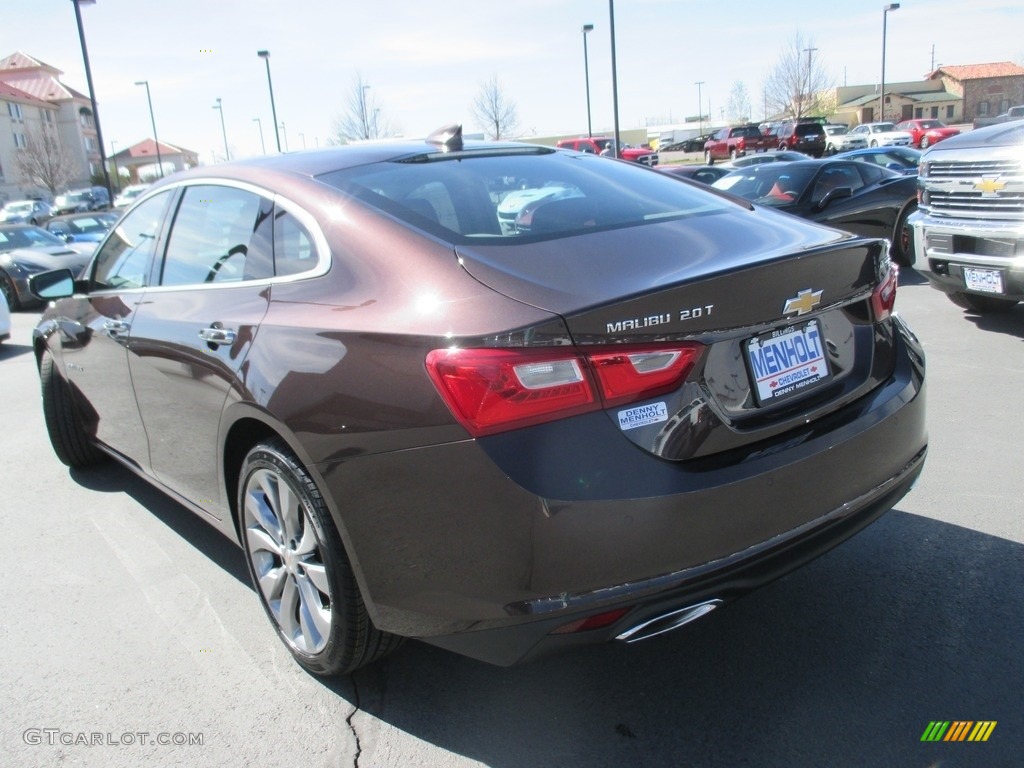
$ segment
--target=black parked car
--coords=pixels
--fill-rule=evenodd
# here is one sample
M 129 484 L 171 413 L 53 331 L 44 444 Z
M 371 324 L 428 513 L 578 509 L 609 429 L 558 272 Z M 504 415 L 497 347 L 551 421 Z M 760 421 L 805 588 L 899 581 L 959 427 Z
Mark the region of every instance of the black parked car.
M 334 148 L 220 164 L 175 174 L 148 189 L 109 233 L 81 280 L 59 270 L 33 279 L 36 292 L 51 301 L 34 334 L 46 426 L 59 459 L 78 468 L 111 456 L 166 490 L 244 549 L 253 584 L 274 629 L 301 665 L 318 675 L 347 672 L 381 657 L 408 636 L 502 665 L 583 642 L 636 641 L 674 629 L 818 556 L 886 512 L 909 490 L 924 467 L 926 443 L 922 348 L 894 309 L 897 276 L 881 240 L 851 235 L 756 207 L 632 163 L 522 143 L 468 143 L 452 128 L 428 140 Z M 529 201 L 504 228 L 494 190 L 538 187 L 561 184 L 573 194 Z
M 764 164 L 738 170 L 716 182 L 714 186 L 759 204 L 772 207 L 814 221 L 850 231 L 861 235 L 887 238 L 892 241 L 892 256 L 899 264 L 912 265 L 915 256 L 911 241 L 912 231 L 907 224 L 908 217 L 917 207 L 916 180 L 879 167 L 848 160 L 848 152 L 842 159 L 810 160 Z

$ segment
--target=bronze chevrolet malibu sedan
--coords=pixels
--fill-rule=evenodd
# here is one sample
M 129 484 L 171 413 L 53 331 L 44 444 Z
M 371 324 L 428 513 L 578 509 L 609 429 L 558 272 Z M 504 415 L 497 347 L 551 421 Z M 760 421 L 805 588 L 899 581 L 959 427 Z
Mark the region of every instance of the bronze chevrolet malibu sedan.
M 255 589 L 278 635 L 303 667 L 317 674 L 340 674 L 374 661 L 410 637 L 504 666 L 567 645 L 615 639 L 632 642 L 676 628 L 822 554 L 893 507 L 922 471 L 926 450 L 923 349 L 893 308 L 897 281 L 885 241 L 841 233 L 623 161 L 523 144 L 465 142 L 454 128 L 423 141 L 328 149 L 195 169 L 151 186 L 118 222 L 80 278 L 56 271 L 35 277 L 33 290 L 51 301 L 34 335 L 47 429 L 59 459 L 77 468 L 112 456 L 167 492 L 243 546 Z M 511 193 L 524 199 L 509 222 L 499 217 L 500 203 Z M 556 185 L 559 195 L 521 195 Z

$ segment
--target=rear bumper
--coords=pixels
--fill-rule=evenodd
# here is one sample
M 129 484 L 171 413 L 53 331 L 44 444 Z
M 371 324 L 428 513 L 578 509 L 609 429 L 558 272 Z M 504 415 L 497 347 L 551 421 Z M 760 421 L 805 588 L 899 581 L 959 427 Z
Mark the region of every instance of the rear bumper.
M 964 282 L 963 267 L 975 267 L 1000 270 L 1004 276 L 1003 280 L 1005 292 L 1000 297 L 1024 301 L 1024 222 L 977 219 L 955 219 L 932 216 L 917 210 L 908 220 L 914 231 L 914 245 L 916 253 L 915 269 L 928 279 L 933 287 L 946 293 L 976 293 L 980 295 L 993 295 L 968 290 Z M 1010 255 L 996 255 L 995 242 Z M 990 253 L 976 253 L 985 249 Z
M 842 425 L 796 440 L 783 438 L 738 462 L 693 466 L 656 459 L 624 440 L 605 413 L 577 417 L 572 430 L 535 428 L 500 436 L 336 462 L 319 468 L 374 623 L 381 629 L 424 640 L 493 663 L 507 665 L 560 647 L 607 640 L 656 615 L 711 599 L 728 600 L 776 578 L 833 547 L 885 512 L 909 490 L 922 468 L 926 451 L 923 354 L 909 330 L 894 318 L 900 347 L 896 369 L 888 383 L 850 406 Z M 572 620 L 626 606 L 631 611 L 611 627 L 577 634 L 549 634 Z M 531 481 L 531 465 L 542 475 L 553 466 L 575 478 L 575 498 L 556 498 L 544 491 L 545 480 Z
M 574 616 L 559 615 L 513 626 L 423 639 L 437 646 L 494 664 L 506 666 L 534 659 L 576 646 L 622 639 L 630 631 L 664 615 L 707 604 L 729 602 L 779 578 L 820 556 L 860 531 L 893 507 L 912 487 L 923 469 L 926 452 L 925 448 L 905 468 L 888 482 L 854 502 L 838 509 L 800 530 L 791 532 L 758 548 L 689 570 L 612 590 L 574 596 L 567 607 Z M 577 616 L 601 614 L 618 606 L 632 606 L 628 613 L 609 627 L 576 634 L 551 634 Z M 609 599 L 605 592 L 618 592 L 618 599 Z M 588 610 L 580 609 L 592 602 Z

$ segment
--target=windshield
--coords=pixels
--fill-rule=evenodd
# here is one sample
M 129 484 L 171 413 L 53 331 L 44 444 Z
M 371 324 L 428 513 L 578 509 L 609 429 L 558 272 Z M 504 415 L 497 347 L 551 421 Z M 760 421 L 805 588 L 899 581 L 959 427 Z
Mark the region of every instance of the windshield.
M 879 123 L 875 124 L 871 127 L 873 132 L 890 132 L 896 130 L 894 123 Z
M 323 175 L 318 179 L 412 225 L 457 244 L 486 241 L 490 244 L 513 243 L 527 236 L 564 236 L 726 210 L 732 205 L 724 199 L 663 174 L 633 164 L 616 162 L 596 156 L 528 149 L 499 152 L 471 151 L 407 159 L 347 169 Z
M 828 135 L 834 136 L 847 134 L 848 130 L 845 126 L 825 126 L 824 129 Z
M 923 120 L 918 123 L 920 128 L 924 129 L 941 128 L 946 126 L 943 123 L 937 120 Z
M 759 204 L 778 207 L 790 204 L 801 196 L 814 175 L 815 167 L 795 167 L 790 163 L 771 163 L 756 166 L 729 174 L 715 182 L 712 186 L 729 192 Z
M 11 213 L 29 213 L 33 208 L 33 203 L 29 201 L 30 202 L 24 202 L 10 203 L 4 207 L 4 211 Z
M 65 245 L 59 238 L 37 227 L 20 227 L 8 229 L 0 229 L 0 253 L 19 248 L 33 248 L 55 246 L 61 246 Z

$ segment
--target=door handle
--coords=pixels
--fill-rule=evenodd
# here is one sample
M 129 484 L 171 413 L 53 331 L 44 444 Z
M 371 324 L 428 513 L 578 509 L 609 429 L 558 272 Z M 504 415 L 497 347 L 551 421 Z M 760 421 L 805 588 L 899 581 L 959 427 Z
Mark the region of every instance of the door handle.
M 125 321 L 111 320 L 106 320 L 103 325 L 103 329 L 106 334 L 112 338 L 118 338 L 126 334 L 130 331 L 131 324 Z
M 209 344 L 217 346 L 224 345 L 230 345 L 234 343 L 237 335 L 234 330 L 214 327 L 209 327 L 199 331 L 199 336 Z

